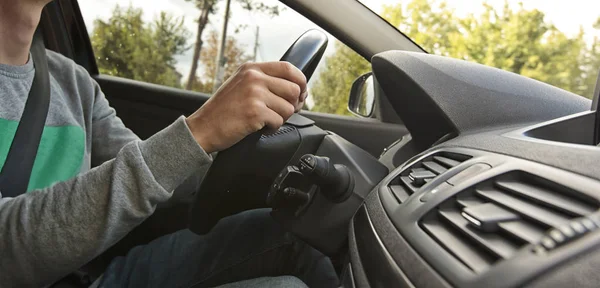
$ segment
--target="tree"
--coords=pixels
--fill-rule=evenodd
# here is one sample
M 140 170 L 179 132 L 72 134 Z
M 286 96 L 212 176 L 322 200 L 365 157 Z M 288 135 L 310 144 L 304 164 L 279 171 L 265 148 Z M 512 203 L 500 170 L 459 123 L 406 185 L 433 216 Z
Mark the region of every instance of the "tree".
M 196 40 L 194 45 L 194 49 L 192 61 L 192 65 L 187 79 L 186 90 L 192 90 L 196 79 L 196 73 L 198 65 L 198 60 L 200 56 L 201 50 L 203 43 L 202 39 L 202 35 L 207 23 L 208 23 L 209 15 L 215 13 L 215 5 L 218 0 L 195 0 L 196 7 L 201 11 L 197 23 L 198 23 L 196 35 Z
M 599 76 L 600 64 L 600 39 L 596 36 L 593 40 L 589 50 L 589 55 L 588 62 L 586 66 L 587 68 L 586 72 L 589 76 L 585 85 L 589 89 L 585 95 L 595 95 L 593 90 L 596 84 L 596 80 L 597 80 Z M 596 30 L 600 30 L 600 17 L 595 21 L 594 27 Z
M 452 45 L 464 47 L 463 51 L 449 56 L 477 62 L 533 78 L 584 96 L 586 88 L 583 84 L 583 71 L 581 66 L 586 49 L 582 31 L 574 37 L 568 37 L 554 26 L 544 20 L 545 14 L 538 10 L 526 10 L 520 3 L 517 10 L 511 10 L 506 2 L 502 12 L 497 12 L 490 5 L 485 5 L 485 12 L 479 17 L 471 16 L 461 20 L 460 27 L 464 32 Z
M 586 97 L 591 97 L 600 67 L 600 39 L 596 39 L 591 43 L 585 43 L 583 30 L 570 38 L 545 19 L 544 13 L 536 9 L 526 10 L 521 3 L 515 9 L 506 4 L 499 10 L 488 4 L 484 4 L 483 11 L 477 15 L 471 14 L 460 18 L 447 6 L 446 2 L 437 0 L 412 0 L 406 4 L 402 2 L 398 4 L 384 6 L 382 17 L 391 23 L 426 50 L 437 55 L 447 56 L 475 62 L 509 71 L 542 81 Z M 335 53 L 327 58 L 325 67 L 311 91 L 316 103 L 312 110 L 331 113 L 340 113 L 345 111 L 352 81 L 368 68 L 360 56 L 350 57 L 351 53 L 347 47 L 337 44 Z M 600 17 L 595 28 L 600 30 Z M 350 67 L 364 67 L 356 70 Z
M 453 11 L 448 8 L 445 2 L 432 1 L 426 0 L 413 0 L 406 5 L 406 9 L 403 8 L 401 3 L 389 6 L 384 6 L 382 17 L 398 28 L 410 38 L 431 53 L 444 56 L 450 56 L 456 53 L 458 48 L 453 45 L 460 36 L 459 21 L 454 15 Z
M 181 87 L 181 74 L 176 71 L 175 66 L 176 62 L 175 56 L 180 55 L 189 48 L 185 45 L 189 34 L 183 25 L 183 19 L 173 17 L 163 12 L 152 23 L 144 23 L 142 10 L 131 7 L 124 10 L 117 5 L 114 9 L 111 17 L 108 21 L 96 20 L 92 34 L 91 41 L 97 60 L 100 72 L 107 74 L 147 82 L 175 87 Z
M 346 110 L 350 91 L 352 84 L 357 77 L 371 70 L 370 63 L 351 49 L 340 42 L 335 42 L 335 46 L 336 52 L 326 58 L 323 64 L 324 69 L 321 73 L 310 90 L 310 94 L 315 104 L 311 109 L 313 111 L 339 114 L 352 115 Z
M 207 40 L 207 47 L 203 49 L 199 60 L 202 62 L 205 72 L 202 77 L 197 77 L 195 83 L 191 86 L 191 90 L 207 93 L 212 93 L 216 69 L 216 59 L 220 42 L 218 31 L 211 31 Z M 239 66 L 246 62 L 250 61 L 251 57 L 246 53 L 244 48 L 234 37 L 230 36 L 227 39 L 225 52 L 224 54 L 227 62 L 224 68 L 224 79 L 228 78 L 234 74 Z
M 217 5 L 221 0 L 187 0 L 195 3 L 196 7 L 200 10 L 200 14 L 197 20 L 196 40 L 194 46 L 194 52 L 192 58 L 192 65 L 187 79 L 186 90 L 192 90 L 197 77 L 198 62 L 201 56 L 203 41 L 203 33 L 211 15 L 215 14 L 217 11 Z M 256 11 L 266 13 L 271 16 L 275 16 L 279 15 L 280 10 L 279 6 L 269 6 L 259 1 L 251 0 L 236 0 L 244 10 L 251 11 Z M 213 61 L 216 62 L 216 53 Z M 230 13 L 229 17 L 231 17 Z
M 448 8 L 444 1 L 428 0 L 412 0 L 404 10 L 401 4 L 385 6 L 382 16 L 389 21 L 426 50 L 436 54 L 475 62 L 509 71 L 542 81 L 586 97 L 590 97 L 588 81 L 589 58 L 592 56 L 585 43 L 583 29 L 577 36 L 569 37 L 545 20 L 544 13 L 536 9 L 526 10 L 521 3 L 513 10 L 506 1 L 500 12 L 488 4 L 484 4 L 484 11 L 479 15 L 471 14 L 463 18 L 456 17 L 454 11 Z

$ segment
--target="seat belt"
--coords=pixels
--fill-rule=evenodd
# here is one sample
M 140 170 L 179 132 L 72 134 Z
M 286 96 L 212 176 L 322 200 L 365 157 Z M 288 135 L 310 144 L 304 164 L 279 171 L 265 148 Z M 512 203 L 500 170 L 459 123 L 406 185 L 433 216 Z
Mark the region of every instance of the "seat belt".
M 26 192 L 44 127 L 48 112 L 50 100 L 50 87 L 48 66 L 42 32 L 39 26 L 34 35 L 31 48 L 31 54 L 35 69 L 35 73 L 31 88 L 18 126 L 3 167 L 0 173 L 0 192 L 3 197 L 15 197 Z

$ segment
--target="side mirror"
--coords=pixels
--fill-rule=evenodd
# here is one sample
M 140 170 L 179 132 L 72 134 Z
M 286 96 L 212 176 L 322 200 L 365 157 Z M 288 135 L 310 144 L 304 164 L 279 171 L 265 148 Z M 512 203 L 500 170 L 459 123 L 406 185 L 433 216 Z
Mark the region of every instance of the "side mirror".
M 367 118 L 372 116 L 375 102 L 375 92 L 374 79 L 371 71 L 357 78 L 354 82 L 351 89 L 349 99 L 348 106 L 348 110 L 352 113 L 360 117 L 365 117 Z

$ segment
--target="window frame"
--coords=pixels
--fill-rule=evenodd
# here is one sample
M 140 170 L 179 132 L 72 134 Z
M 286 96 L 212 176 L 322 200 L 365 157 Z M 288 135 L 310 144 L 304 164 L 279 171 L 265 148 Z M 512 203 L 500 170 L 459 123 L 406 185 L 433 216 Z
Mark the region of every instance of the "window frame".
M 68 49 L 63 48 L 58 52 L 71 58 L 78 64 L 82 66 L 92 75 L 99 75 L 99 71 L 89 35 L 77 0 L 56 0 L 56 8 L 52 8 L 52 12 L 62 16 L 60 22 L 65 23 L 60 31 L 63 39 L 68 39 L 69 42 Z M 303 7 L 296 2 L 281 0 L 277 0 L 287 7 L 293 10 L 312 22 L 323 30 L 330 34 L 338 40 L 364 58 L 370 63 L 371 54 L 363 49 L 361 45 L 332 25 Z M 371 14 L 373 12 L 365 7 Z
M 54 35 L 66 39 L 70 43 L 57 48 L 58 52 L 70 58 L 86 69 L 92 77 L 114 77 L 107 75 L 100 74 L 91 42 L 79 5 L 78 0 L 55 0 L 56 5 L 49 7 L 50 12 L 50 18 L 57 18 L 61 26 Z M 341 28 L 337 26 L 319 13 L 324 11 L 316 11 L 308 5 L 316 5 L 309 0 L 277 0 L 282 4 L 298 13 L 334 37 L 343 44 L 361 56 L 370 64 L 370 59 L 374 54 L 372 50 L 366 49 L 365 45 L 361 45 L 358 40 L 352 37 Z M 382 110 L 391 110 L 374 118 L 361 120 L 375 120 L 387 123 L 402 124 L 401 120 L 394 114 L 391 107 L 383 104 L 387 103 L 387 99 L 378 99 L 377 101 Z M 381 37 L 388 35 L 401 38 L 400 41 L 388 41 L 384 46 L 388 46 L 408 40 L 410 50 L 415 50 L 423 52 L 416 44 L 394 28 L 390 35 L 390 31 L 381 31 Z M 377 25 L 385 27 L 391 27 L 387 21 L 383 20 L 376 14 L 359 2 L 350 0 L 362 8 L 360 12 L 369 17 L 377 17 Z M 200 92 L 158 85 L 165 88 L 180 90 L 181 93 L 203 97 L 211 96 Z M 341 117 L 351 119 L 355 117 L 328 113 L 314 112 L 302 109 L 303 113 L 329 115 L 335 117 Z M 119 77 L 115 77 L 129 81 L 137 81 Z M 380 117 L 389 114 L 395 117 Z M 138 81 L 145 84 L 157 85 L 156 84 Z M 396 47 L 403 50 L 407 46 Z

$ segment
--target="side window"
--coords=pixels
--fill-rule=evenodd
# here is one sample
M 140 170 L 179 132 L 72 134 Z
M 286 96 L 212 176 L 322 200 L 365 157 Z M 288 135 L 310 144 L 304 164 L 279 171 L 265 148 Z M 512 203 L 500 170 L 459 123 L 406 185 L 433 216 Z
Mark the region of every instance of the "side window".
M 309 29 L 320 28 L 300 14 L 276 0 L 253 1 L 249 0 L 231 0 L 223 60 L 217 61 L 221 44 L 226 1 L 204 0 L 133 0 L 126 4 L 106 5 L 105 1 L 78 0 L 89 33 L 99 70 L 103 74 L 211 94 L 222 79 L 226 79 L 234 73 L 239 65 L 249 61 L 277 61 L 296 38 Z M 370 70 L 370 63 L 344 44 L 328 34 L 329 44 L 324 57 L 309 83 L 309 97 L 304 109 L 313 111 L 343 115 L 351 115 L 346 108 L 351 85 L 356 78 Z

